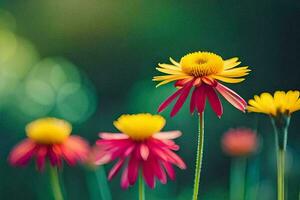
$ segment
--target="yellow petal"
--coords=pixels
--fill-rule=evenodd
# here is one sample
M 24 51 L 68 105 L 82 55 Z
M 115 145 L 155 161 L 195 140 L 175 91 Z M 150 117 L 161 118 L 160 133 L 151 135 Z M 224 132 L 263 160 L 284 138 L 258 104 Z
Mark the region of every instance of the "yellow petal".
M 234 78 L 230 78 L 216 75 L 213 75 L 212 77 L 223 82 L 232 83 L 237 83 L 241 82 L 245 80 L 244 78 L 237 78 L 239 79 Z

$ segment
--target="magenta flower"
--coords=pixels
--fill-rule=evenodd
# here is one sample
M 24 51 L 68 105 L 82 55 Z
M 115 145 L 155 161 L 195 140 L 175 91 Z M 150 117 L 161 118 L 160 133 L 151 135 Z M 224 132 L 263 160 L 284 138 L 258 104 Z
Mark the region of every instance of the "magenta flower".
M 143 114 L 138 114 L 134 115 L 122 115 L 114 124 L 117 129 L 121 131 L 121 133 L 99 133 L 100 139 L 95 143 L 103 150 L 97 154 L 96 164 L 102 164 L 110 162 L 117 159 L 118 160 L 109 173 L 108 178 L 110 180 L 124 167 L 121 179 L 121 187 L 125 189 L 135 184 L 140 170 L 145 183 L 151 188 L 155 188 L 155 179 L 157 179 L 164 184 L 167 182 L 167 174 L 173 181 L 175 178 L 175 172 L 172 164 L 184 170 L 186 166 L 182 159 L 172 151 L 176 151 L 180 148 L 173 140 L 181 135 L 180 131 L 160 132 L 160 130 L 165 126 L 165 119 L 159 115 Z

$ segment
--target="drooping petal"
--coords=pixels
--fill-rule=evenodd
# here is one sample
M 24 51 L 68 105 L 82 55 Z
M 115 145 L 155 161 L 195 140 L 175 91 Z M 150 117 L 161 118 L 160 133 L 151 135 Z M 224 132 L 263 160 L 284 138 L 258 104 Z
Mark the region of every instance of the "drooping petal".
M 188 96 L 191 89 L 193 85 L 193 81 L 191 81 L 185 85 L 182 89 L 182 92 L 174 106 L 171 112 L 170 116 L 172 117 L 176 115 L 179 110 L 180 110 Z
M 172 165 L 169 163 L 165 161 L 162 161 L 161 163 L 165 169 L 171 180 L 175 180 L 176 176 L 175 171 Z
M 123 172 L 121 178 L 121 186 L 123 189 L 127 189 L 129 185 L 128 174 L 128 168 L 126 167 Z
M 213 110 L 217 115 L 220 118 L 223 112 L 223 108 L 220 100 L 218 96 L 213 88 L 208 86 L 206 91 L 208 99 Z
M 136 155 L 140 152 L 137 151 L 139 151 L 137 148 L 136 150 L 130 158 L 129 162 L 128 163 L 128 176 L 129 184 L 132 185 L 136 182 L 138 175 L 139 164 L 139 160 L 138 160 Z
M 150 162 L 143 162 L 142 166 L 143 176 L 146 183 L 149 187 L 153 189 L 155 186 L 154 172 L 152 167 L 152 163 Z
M 36 143 L 29 139 L 25 139 L 20 143 L 15 146 L 9 155 L 9 157 L 8 159 L 10 163 L 11 164 L 15 166 L 20 165 L 18 166 L 23 166 L 27 164 L 34 154 L 35 152 L 36 147 Z
M 196 89 L 195 93 L 196 91 L 196 104 L 198 112 L 201 113 L 204 111 L 206 99 L 206 86 L 202 85 L 201 86 L 196 88 L 195 91 Z
M 158 161 L 158 159 L 154 158 L 152 159 L 151 160 L 151 161 L 153 168 L 154 173 L 158 179 L 162 184 L 166 184 L 167 180 L 167 178 L 166 174 L 164 170 Z
M 47 152 L 48 150 L 46 146 L 39 146 L 39 147 L 36 152 L 36 162 L 38 170 L 41 171 L 44 169 L 46 156 L 47 156 Z
M 108 180 L 110 180 L 116 175 L 123 165 L 125 160 L 126 159 L 119 159 L 117 162 L 110 171 L 108 176 Z
M 243 98 L 241 97 L 236 93 L 230 89 L 223 85 L 219 83 L 218 83 L 216 87 L 215 87 L 218 92 L 230 103 L 235 107 L 240 110 L 244 112 L 245 112 L 245 107 L 246 109 L 247 104 Z
M 190 101 L 190 113 L 192 113 L 193 114 L 195 110 L 196 106 L 197 97 L 197 93 L 195 88 L 192 93 L 192 95 Z
M 172 101 L 182 93 L 183 89 L 182 87 L 181 89 L 179 89 L 173 94 L 169 97 L 159 106 L 158 111 L 158 112 L 162 112 Z

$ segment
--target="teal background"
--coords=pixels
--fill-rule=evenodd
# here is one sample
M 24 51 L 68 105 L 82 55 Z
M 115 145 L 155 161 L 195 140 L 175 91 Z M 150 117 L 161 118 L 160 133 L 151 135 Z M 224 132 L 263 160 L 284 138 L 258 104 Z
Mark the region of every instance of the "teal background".
M 252 71 L 242 84 L 225 84 L 235 90 L 247 100 L 264 91 L 299 89 L 299 53 L 300 31 L 299 26 L 300 2 L 295 0 L 286 1 L 282 0 L 246 1 L 229 0 L 175 1 L 161 1 L 55 0 L 0 0 L 0 178 L 0 199 L 9 199 L 13 200 L 30 199 L 48 200 L 52 199 L 48 181 L 48 174 L 37 172 L 33 163 L 25 168 L 12 168 L 7 162 L 8 153 L 16 143 L 25 138 L 24 126 L 33 119 L 44 116 L 52 116 L 64 118 L 72 122 L 74 126 L 73 133 L 87 138 L 92 145 L 97 138 L 97 133 L 103 131 L 116 131 L 111 122 L 124 113 L 150 112 L 155 114 L 159 104 L 175 90 L 171 84 L 156 89 L 152 77 L 160 73 L 154 70 L 158 63 L 167 63 L 169 56 L 177 60 L 187 53 L 201 50 L 215 52 L 224 58 L 239 57 L 243 65 L 249 65 Z M 276 193 L 276 166 L 274 150 L 273 131 L 268 117 L 254 114 L 243 114 L 223 100 L 224 112 L 222 119 L 218 119 L 208 106 L 205 113 L 205 150 L 200 191 L 201 200 L 228 199 L 230 158 L 222 153 L 220 140 L 223 133 L 231 127 L 248 127 L 258 131 L 261 139 L 260 151 L 248 158 L 248 199 L 267 200 L 274 200 Z M 166 185 L 158 185 L 154 191 L 147 190 L 147 198 L 152 200 L 171 199 L 185 200 L 191 198 L 192 191 L 197 130 L 197 117 L 189 114 L 187 104 L 176 117 L 169 119 L 170 108 L 161 114 L 167 118 L 167 125 L 164 130 L 180 130 L 185 134 L 176 141 L 182 146 L 179 152 L 189 167 L 184 171 L 177 170 L 177 180 Z M 289 132 L 287 167 L 288 199 L 297 199 L 300 189 L 300 159 L 299 112 L 292 116 Z M 97 190 L 96 184 L 86 183 L 92 172 L 81 166 L 72 168 L 64 166 L 62 177 L 67 198 L 71 200 L 91 199 L 90 189 Z M 119 176 L 109 183 L 113 199 L 137 199 L 137 188 L 133 187 L 125 191 L 119 188 Z

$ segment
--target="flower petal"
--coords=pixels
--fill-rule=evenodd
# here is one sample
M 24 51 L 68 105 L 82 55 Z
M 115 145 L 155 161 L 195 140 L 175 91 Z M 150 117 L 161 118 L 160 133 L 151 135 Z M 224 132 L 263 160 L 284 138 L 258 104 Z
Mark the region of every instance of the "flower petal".
M 159 107 L 158 110 L 158 112 L 162 112 L 174 99 L 182 93 L 183 89 L 182 87 L 181 89 L 179 89 L 165 100 Z
M 220 118 L 221 117 L 223 112 L 223 108 L 220 100 L 214 89 L 208 86 L 206 91 L 208 99 L 213 110 L 217 115 Z
M 116 175 L 123 165 L 123 164 L 125 160 L 126 159 L 119 159 L 118 161 L 113 167 L 110 171 L 108 176 L 108 180 L 110 180 Z
M 129 138 L 128 135 L 120 133 L 112 133 L 102 132 L 104 133 L 99 133 L 99 137 L 103 139 L 112 140 L 127 139 Z
M 188 82 L 182 89 L 182 92 L 174 106 L 171 112 L 170 116 L 172 117 L 176 115 L 179 110 L 180 110 L 188 96 L 191 89 L 193 85 L 193 81 Z
M 153 135 L 152 137 L 160 140 L 168 140 L 175 139 L 181 136 L 183 134 L 179 131 L 170 131 L 166 132 L 160 132 Z
M 10 153 L 8 159 L 10 164 L 16 166 L 18 165 L 23 166 L 27 164 L 34 154 L 37 146 L 33 141 L 29 139 L 25 139 L 20 143 L 16 145 Z
M 123 189 L 127 189 L 129 185 L 128 172 L 128 167 L 126 167 L 123 172 L 122 174 L 121 181 L 121 186 Z
M 141 144 L 140 147 L 140 154 L 142 158 L 142 159 L 146 161 L 147 160 L 149 155 L 149 151 L 150 151 L 147 145 L 143 144 Z
M 206 99 L 206 87 L 205 85 L 201 85 L 201 86 L 195 89 L 196 91 L 196 95 L 195 93 L 196 97 L 195 97 L 196 99 L 196 104 L 198 112 L 201 113 L 204 111 Z
M 230 89 L 220 83 L 218 83 L 216 87 L 215 87 L 218 92 L 230 103 L 235 107 L 240 110 L 244 112 L 245 112 L 245 107 L 246 109 L 247 104 L 243 98 L 241 97 L 236 93 Z

